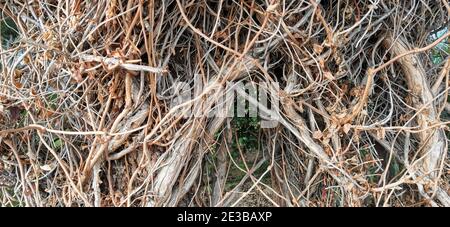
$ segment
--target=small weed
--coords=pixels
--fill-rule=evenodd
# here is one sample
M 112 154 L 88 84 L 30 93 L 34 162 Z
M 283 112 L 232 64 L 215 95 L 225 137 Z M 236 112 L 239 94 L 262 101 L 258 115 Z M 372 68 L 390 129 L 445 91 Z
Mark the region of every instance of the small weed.
M 59 138 L 58 138 L 54 140 L 53 143 L 53 149 L 55 150 L 59 150 L 62 146 L 62 140 Z
M 397 160 L 393 159 L 389 169 L 389 173 L 392 178 L 396 177 L 397 176 L 398 176 L 401 171 L 402 167 L 400 163 L 397 162 Z
M 447 39 L 441 42 L 433 48 L 431 50 L 430 56 L 433 64 L 439 64 L 444 61 L 446 57 L 450 54 L 450 42 L 449 44 L 450 39 Z M 444 35 L 448 32 L 448 27 L 443 27 L 445 28 L 440 29 L 433 33 L 428 38 L 430 42 L 432 42 L 438 39 Z
M 368 174 L 367 176 L 369 180 L 369 183 L 377 183 L 379 179 L 379 174 L 377 174 L 377 169 L 378 169 L 376 165 L 371 165 L 368 169 Z
M 58 95 L 54 93 L 47 95 L 48 105 L 47 103 L 47 108 L 51 109 L 52 110 L 56 110 L 58 106 L 57 107 L 58 101 L 57 103 L 58 99 Z
M 231 152 L 230 156 L 236 162 L 237 166 L 233 165 L 231 166 L 226 186 L 226 190 L 230 190 L 236 186 L 241 180 L 246 174 L 239 169 L 244 169 L 246 164 L 250 169 L 256 158 L 261 158 L 256 156 L 259 149 L 260 143 L 259 139 L 260 123 L 260 119 L 257 117 L 235 117 L 232 121 L 232 126 L 236 134 L 235 135 L 231 145 Z M 266 163 L 253 173 L 255 177 L 259 177 L 267 169 L 268 163 Z M 241 149 L 242 153 L 245 158 L 245 163 L 241 156 L 239 149 Z

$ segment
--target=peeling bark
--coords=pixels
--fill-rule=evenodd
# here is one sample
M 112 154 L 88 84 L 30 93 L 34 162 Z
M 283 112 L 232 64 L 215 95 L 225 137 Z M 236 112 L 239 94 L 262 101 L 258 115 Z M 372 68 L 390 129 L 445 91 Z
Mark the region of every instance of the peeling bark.
M 402 70 L 409 89 L 411 93 L 412 100 L 412 104 L 417 110 L 416 117 L 416 121 L 421 130 L 418 134 L 422 149 L 421 154 L 423 158 L 417 170 L 416 174 L 424 175 L 426 176 L 419 176 L 434 182 L 438 182 L 438 171 L 441 160 L 445 157 L 447 145 L 445 135 L 442 129 L 428 128 L 433 124 L 440 121 L 436 108 L 433 104 L 434 98 L 424 69 L 420 60 L 417 55 L 407 55 L 398 59 L 398 63 Z M 391 34 L 387 34 L 384 44 L 390 51 L 392 55 L 397 56 L 409 51 L 407 41 L 402 38 L 396 38 Z M 437 198 L 444 204 L 448 203 L 449 197 L 445 191 L 441 190 L 437 190 Z

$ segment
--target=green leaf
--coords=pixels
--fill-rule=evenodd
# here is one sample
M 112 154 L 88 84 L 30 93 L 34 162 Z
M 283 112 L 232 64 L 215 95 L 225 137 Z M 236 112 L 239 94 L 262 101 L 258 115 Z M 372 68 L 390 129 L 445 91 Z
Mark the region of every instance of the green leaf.
M 58 150 L 62 147 L 62 141 L 59 137 L 57 140 L 56 138 L 53 142 L 53 149 Z
M 439 64 L 444 61 L 444 60 L 450 53 L 450 45 L 449 43 L 450 39 L 446 39 L 441 42 L 434 47 L 430 52 L 430 57 L 433 64 Z M 438 39 L 447 33 L 448 29 L 449 28 L 445 27 L 431 34 L 430 34 L 428 38 L 429 42 L 432 42 Z

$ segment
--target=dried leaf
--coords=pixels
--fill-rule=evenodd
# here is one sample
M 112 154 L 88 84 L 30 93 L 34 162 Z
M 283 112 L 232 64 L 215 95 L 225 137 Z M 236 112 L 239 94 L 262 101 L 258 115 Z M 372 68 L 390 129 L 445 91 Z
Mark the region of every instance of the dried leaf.
M 79 83 L 83 81 L 83 80 L 80 70 L 76 69 L 75 68 L 72 74 L 72 78 L 76 80 L 75 81 Z
M 321 131 L 317 130 L 318 131 L 314 131 L 312 136 L 313 136 L 314 139 L 319 139 L 323 137 L 323 135 Z
M 278 3 L 274 4 L 269 5 L 266 11 L 269 12 L 275 11 L 278 6 Z
M 31 60 L 30 56 L 27 54 L 27 56 L 26 54 L 23 60 L 23 61 L 26 65 L 30 64 Z
M 333 76 L 331 72 L 327 71 L 323 73 L 324 77 L 329 80 L 335 80 L 335 77 Z
M 322 46 L 317 44 L 313 44 L 313 48 L 315 53 L 320 54 L 322 53 L 324 48 Z
M 23 73 L 22 70 L 18 69 L 15 69 L 14 72 L 15 79 L 20 79 Z
M 51 171 L 52 169 L 50 165 L 46 164 L 47 165 L 40 166 L 41 170 L 46 171 Z
M 351 124 L 347 124 L 349 123 L 345 124 L 343 127 L 343 130 L 345 134 L 349 134 L 347 133 L 349 132 L 351 128 Z
M 346 112 L 342 112 L 338 114 L 335 116 L 339 119 L 342 119 L 346 117 L 347 115 L 347 113 Z
M 378 139 L 384 139 L 385 137 L 385 129 L 383 128 L 379 128 L 378 130 L 377 128 L 376 134 Z

